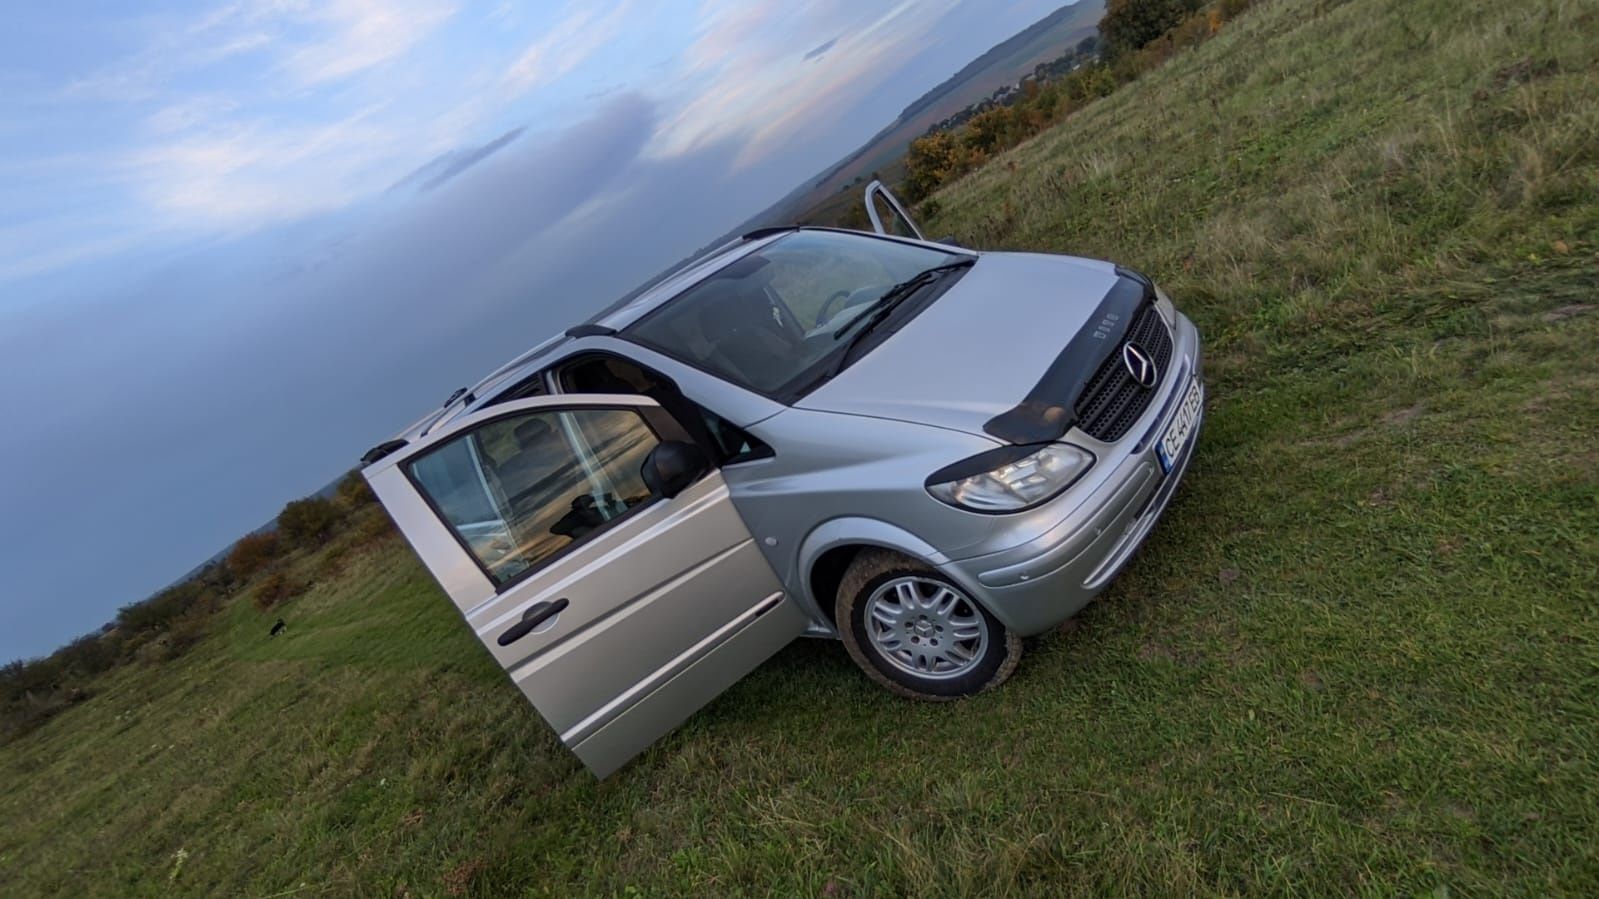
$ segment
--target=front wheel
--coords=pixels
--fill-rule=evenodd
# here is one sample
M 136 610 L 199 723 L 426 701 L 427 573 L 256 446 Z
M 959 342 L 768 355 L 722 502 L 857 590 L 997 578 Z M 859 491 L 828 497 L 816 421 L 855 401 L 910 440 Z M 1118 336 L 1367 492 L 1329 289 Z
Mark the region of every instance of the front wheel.
M 888 551 L 862 550 L 841 579 L 835 619 L 850 657 L 874 680 L 898 694 L 919 700 L 942 701 L 973 695 L 1000 684 L 1014 672 L 1022 654 L 1022 642 L 959 587 L 931 567 Z

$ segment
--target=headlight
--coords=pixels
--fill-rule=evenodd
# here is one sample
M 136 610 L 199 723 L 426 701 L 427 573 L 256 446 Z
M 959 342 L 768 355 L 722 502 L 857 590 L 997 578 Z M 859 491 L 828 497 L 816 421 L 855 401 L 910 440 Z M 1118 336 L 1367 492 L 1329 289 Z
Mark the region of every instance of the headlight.
M 943 469 L 928 478 L 926 487 L 934 497 L 953 506 L 979 512 L 1007 512 L 1018 511 L 1041 503 L 1060 493 L 1081 477 L 1094 464 L 1094 456 L 1086 450 L 1067 444 L 1054 443 L 1041 446 L 1010 446 L 984 453 Z

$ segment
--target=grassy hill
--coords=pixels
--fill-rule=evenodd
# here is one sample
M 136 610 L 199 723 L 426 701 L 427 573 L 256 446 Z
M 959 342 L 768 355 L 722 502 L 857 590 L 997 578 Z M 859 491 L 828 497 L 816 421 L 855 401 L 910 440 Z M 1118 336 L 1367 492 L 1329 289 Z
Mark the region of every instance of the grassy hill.
M 1277 0 L 1246 14 L 1213 39 L 945 190 L 929 228 L 976 244 L 1105 255 L 1155 274 L 1206 333 L 1212 408 L 1190 480 L 1140 558 L 1074 626 L 1036 642 L 1015 679 L 998 692 L 948 707 L 906 703 L 868 684 L 834 644 L 799 642 L 611 780 L 595 783 L 560 749 L 401 544 L 382 541 L 287 607 L 288 635 L 266 639 L 270 619 L 241 601 L 218 614 L 217 632 L 176 662 L 117 670 L 90 698 L 0 751 L 0 895 L 130 895 L 1013 894 L 1194 893 L 1596 895 L 1599 882 L 1599 370 L 1599 1 Z
M 858 199 L 865 182 L 877 171 L 891 180 L 902 172 L 902 159 L 911 141 L 923 135 L 932 126 L 991 95 L 997 88 L 1014 84 L 1041 63 L 1057 59 L 1087 37 L 1097 34 L 1097 25 L 1104 12 L 1104 0 L 1081 0 L 1064 6 L 993 47 L 905 107 L 895 119 L 844 158 L 810 179 L 729 233 L 731 237 L 764 225 L 833 220 L 842 190 L 850 201 Z

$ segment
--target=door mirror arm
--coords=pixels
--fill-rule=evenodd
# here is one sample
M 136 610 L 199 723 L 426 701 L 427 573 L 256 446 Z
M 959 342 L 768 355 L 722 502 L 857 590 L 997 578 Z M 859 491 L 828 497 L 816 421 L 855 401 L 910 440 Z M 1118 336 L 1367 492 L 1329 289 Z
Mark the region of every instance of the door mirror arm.
M 643 463 L 641 474 L 646 485 L 654 494 L 668 498 L 675 497 L 711 470 L 711 464 L 704 450 L 691 442 L 671 440 L 663 442 L 650 452 Z

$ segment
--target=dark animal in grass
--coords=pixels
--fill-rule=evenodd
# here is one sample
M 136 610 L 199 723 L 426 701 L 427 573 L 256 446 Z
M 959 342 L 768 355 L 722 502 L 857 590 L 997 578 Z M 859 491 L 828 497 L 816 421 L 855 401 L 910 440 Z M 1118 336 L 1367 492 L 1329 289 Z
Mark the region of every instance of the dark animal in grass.
M 280 617 L 272 627 L 269 634 L 270 637 L 275 637 L 286 630 L 287 628 L 286 622 Z

